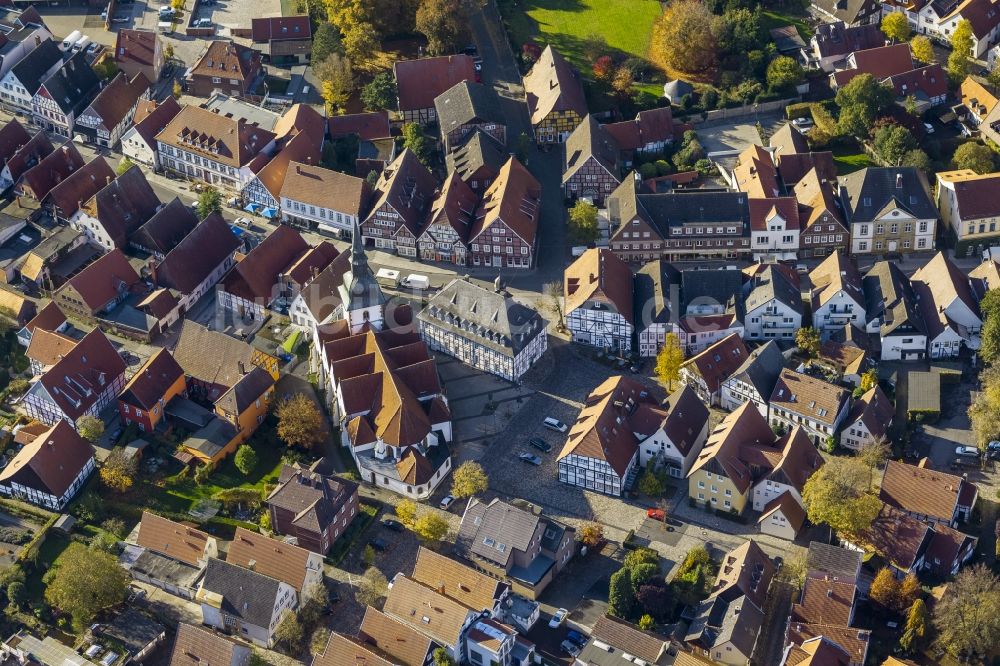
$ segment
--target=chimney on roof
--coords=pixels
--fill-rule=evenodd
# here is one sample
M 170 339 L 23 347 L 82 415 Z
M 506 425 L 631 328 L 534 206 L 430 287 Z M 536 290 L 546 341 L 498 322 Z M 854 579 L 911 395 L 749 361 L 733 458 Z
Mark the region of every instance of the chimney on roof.
M 903 185 L 902 184 L 902 174 L 897 172 L 896 177 L 896 188 L 898 189 L 902 189 Z
M 240 375 L 242 376 L 247 374 L 246 367 L 245 369 L 245 364 L 242 360 L 238 362 L 238 367 Z
M 247 568 L 251 570 L 252 571 L 254 571 L 257 563 L 255 559 L 250 559 L 247 564 Z
M 69 67 L 71 71 L 75 71 L 75 63 L 73 59 L 71 58 L 68 62 Z
M 111 180 L 112 180 L 111 176 L 106 176 L 106 185 L 110 185 Z

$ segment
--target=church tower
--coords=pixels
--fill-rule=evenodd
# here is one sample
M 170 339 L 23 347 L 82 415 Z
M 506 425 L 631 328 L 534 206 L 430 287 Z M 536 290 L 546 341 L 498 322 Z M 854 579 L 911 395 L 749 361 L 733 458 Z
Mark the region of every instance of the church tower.
M 369 266 L 360 227 L 357 220 L 354 225 L 351 249 L 351 268 L 344 278 L 343 283 L 339 290 L 344 307 L 344 317 L 349 324 L 352 335 L 360 332 L 366 323 L 371 325 L 374 330 L 381 330 L 384 325 L 384 315 L 386 299 Z

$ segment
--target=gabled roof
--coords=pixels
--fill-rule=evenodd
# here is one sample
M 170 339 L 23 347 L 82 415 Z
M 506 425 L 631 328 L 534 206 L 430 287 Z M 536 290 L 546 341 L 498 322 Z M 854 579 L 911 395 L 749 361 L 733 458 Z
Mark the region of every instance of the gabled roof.
M 204 627 L 181 623 L 178 627 L 173 649 L 168 666 L 205 666 L 209 664 L 213 666 L 243 666 L 237 655 L 241 651 L 245 653 L 244 658 L 249 657 L 250 649 Z
M 24 355 L 30 360 L 40 365 L 44 368 L 53 366 L 77 344 L 76 340 L 60 333 L 39 328 L 33 334 Z
M 722 596 L 728 599 L 743 595 L 759 608 L 763 609 L 769 586 L 772 578 L 776 572 L 776 567 L 771 559 L 752 538 L 723 556 L 717 577 L 709 596 Z
M 506 568 L 514 552 L 527 553 L 539 524 L 540 516 L 496 498 L 487 504 L 480 501 L 475 498 L 471 498 L 462 519 L 458 541 L 460 545 L 468 554 L 480 557 L 501 567 Z
M 117 34 L 114 55 L 115 61 L 119 63 L 134 62 L 142 66 L 154 66 L 156 46 L 159 39 L 158 35 L 154 30 L 131 29 L 120 29 Z
M 28 332 L 33 333 L 37 330 L 54 331 L 65 323 L 68 319 L 55 302 L 51 301 L 43 307 L 24 327 Z
M 233 118 L 199 107 L 187 105 L 177 112 L 156 136 L 156 140 L 179 149 L 202 155 L 227 166 L 238 168 L 247 165 L 276 138 L 273 132 L 251 124 L 240 118 Z
M 332 632 L 323 651 L 312 658 L 311 666 L 339 666 L 353 664 L 360 666 L 394 666 L 393 662 L 383 657 L 374 646 L 367 646 L 356 640 L 338 633 Z
M 173 352 L 174 357 L 184 370 L 187 375 L 207 384 L 216 384 L 227 387 L 233 386 L 242 375 L 240 368 L 248 369 L 252 367 L 255 354 L 263 353 L 245 342 L 219 331 L 210 330 L 194 320 L 183 319 Z
M 202 590 L 212 592 L 222 596 L 221 610 L 224 614 L 239 618 L 245 623 L 269 629 L 281 588 L 279 581 L 263 574 L 213 558 L 209 558 L 201 586 Z
M 795 312 L 801 314 L 803 308 L 797 274 L 784 269 L 781 265 L 769 264 L 757 273 L 750 277 L 747 286 L 749 290 L 745 300 L 746 311 L 750 312 L 776 301 L 785 305 Z
M 419 547 L 411 578 L 424 585 L 478 613 L 484 610 L 492 610 L 509 585 L 450 558 L 423 547 Z
M 370 209 L 374 211 L 387 204 L 393 207 L 405 225 L 414 236 L 418 234 L 436 189 L 435 179 L 431 173 L 417 158 L 411 150 L 405 148 L 395 160 L 384 169 L 375 187 L 376 197 Z
M 453 172 L 445 179 L 440 192 L 433 202 L 427 218 L 427 223 L 420 232 L 421 236 L 429 233 L 433 237 L 432 226 L 443 224 L 452 229 L 463 243 L 468 243 L 475 218 L 476 209 L 479 202 L 479 197 L 463 179 Z
M 90 100 L 92 95 L 99 87 L 100 81 L 93 69 L 86 63 L 85 52 L 81 51 L 71 56 L 65 63 L 43 82 L 42 86 L 49 96 L 65 114 L 76 113 L 82 110 Z
M 524 77 L 523 82 L 530 114 L 531 124 L 536 125 L 546 118 L 550 113 L 558 111 L 574 111 L 582 118 L 588 114 L 588 109 L 580 75 L 552 46 L 548 45 L 531 69 Z
M 166 349 L 159 349 L 142 365 L 125 386 L 120 396 L 119 400 L 147 411 L 158 405 L 171 386 L 184 378 L 184 371 Z
M 914 69 L 909 44 L 903 43 L 877 47 L 853 52 L 849 58 L 849 65 L 853 61 L 853 68 L 835 72 L 833 76 L 838 86 L 843 86 L 856 76 L 864 73 L 872 75 L 876 79 L 881 80 L 893 75 L 903 73 Z
M 134 118 L 134 128 L 136 132 L 147 145 L 156 150 L 156 138 L 177 114 L 181 113 L 181 107 L 171 95 L 159 102 L 153 101 L 139 102 Z
M 886 465 L 882 479 L 879 496 L 882 501 L 900 510 L 921 515 L 950 524 L 954 518 L 959 502 L 959 497 L 965 492 L 967 487 L 973 490 L 977 487 L 961 477 L 932 469 L 890 460 Z
M 357 491 L 357 485 L 351 482 L 298 467 L 284 465 L 280 473 L 278 484 L 267 497 L 268 504 L 290 511 L 294 514 L 293 524 L 300 529 L 318 534 L 331 525 L 336 519 L 338 511 Z
M 869 167 L 840 178 L 840 198 L 849 223 L 871 222 L 878 217 L 886 213 L 892 208 L 898 208 L 918 219 L 937 219 L 938 213 L 928 193 L 929 189 L 926 178 L 921 170 L 911 167 Z
M 812 306 L 814 311 L 825 304 L 832 298 L 842 292 L 850 298 L 861 307 L 865 307 L 865 300 L 862 288 L 862 278 L 855 262 L 842 251 L 838 249 L 825 259 L 809 273 L 810 281 L 812 285 Z
M 970 111 L 982 118 L 987 117 L 1000 101 L 997 97 L 973 76 L 969 74 L 960 86 L 958 93 L 962 104 Z M 997 12 L 997 17 L 1000 18 L 1000 12 Z M 938 173 L 939 178 L 944 174 Z M 985 4 L 992 4 L 989 0 Z
M 804 524 L 807 516 L 805 510 L 794 497 L 791 492 L 787 490 L 766 504 L 758 521 L 758 525 L 762 524 L 775 512 L 780 511 L 782 516 L 784 517 L 795 533 L 799 532 Z
M 773 198 L 781 195 L 781 188 L 777 169 L 771 154 L 767 149 L 757 145 L 751 145 L 738 156 L 737 163 L 733 170 L 733 178 L 736 189 L 747 194 L 751 198 Z
M 769 397 L 785 364 L 784 356 L 774 340 L 768 340 L 765 344 L 751 351 L 741 365 L 733 371 L 730 377 L 742 381 L 755 388 L 759 395 L 765 400 Z
M 933 297 L 934 303 L 940 308 L 947 308 L 956 301 L 960 301 L 966 305 L 973 315 L 980 317 L 979 305 L 971 289 L 968 275 L 957 267 L 942 251 L 940 251 L 913 274 L 911 280 L 925 283 Z
M 912 96 L 919 101 L 925 101 L 948 94 L 948 78 L 943 68 L 938 63 L 906 71 L 889 77 L 885 80 L 892 87 L 899 98 Z
M 6 162 L 6 166 L 10 173 L 11 177 L 15 182 L 29 169 L 35 166 L 45 157 L 52 153 L 54 148 L 46 132 L 38 132 L 26 143 L 21 146 Z
M 485 192 L 481 201 L 475 212 L 475 219 L 469 234 L 469 239 L 473 239 L 486 232 L 496 224 L 503 224 L 530 246 L 534 246 L 540 215 L 541 185 L 535 178 L 515 157 L 511 157 Z
M 741 337 L 735 333 L 716 342 L 698 354 L 686 360 L 680 368 L 689 370 L 700 376 L 705 382 L 710 392 L 714 392 L 718 390 L 722 382 L 743 364 L 749 353 Z
M 789 154 L 804 153 L 810 152 L 808 143 L 804 134 L 800 131 L 790 122 L 781 126 L 769 139 L 769 146 L 775 149 L 775 154 L 780 162 L 782 157 Z
M 770 397 L 769 405 L 803 415 L 825 425 L 832 425 L 850 395 L 847 390 L 814 377 L 787 368 L 782 371 Z
M 215 407 L 228 414 L 236 416 L 243 414 L 249 407 L 275 386 L 275 380 L 269 372 L 258 366 L 251 369 L 214 403 Z
M 438 122 L 442 136 L 466 124 L 476 122 L 486 122 L 504 125 L 506 121 L 500 109 L 496 94 L 484 84 L 462 80 L 436 97 L 434 101 Z
M 0 484 L 8 485 L 13 482 L 60 498 L 65 495 L 84 467 L 94 456 L 93 446 L 81 436 L 65 420 L 59 420 L 56 424 L 21 449 L 0 472 Z
M 303 591 L 312 553 L 307 550 L 237 526 L 226 557 L 226 561 L 258 572 L 289 584 L 298 591 Z
M 366 607 L 358 635 L 359 642 L 377 649 L 397 660 L 404 666 L 424 666 L 427 655 L 435 646 L 433 641 L 405 624 L 372 607 Z
M 166 255 L 180 243 L 198 224 L 198 218 L 191 208 L 183 203 L 179 197 L 175 197 L 161 208 L 144 224 L 135 231 L 129 238 L 130 244 L 141 247 L 153 252 Z
M 603 125 L 604 129 L 613 137 L 621 150 L 637 150 L 647 145 L 662 142 L 669 142 L 673 140 L 675 131 L 670 107 L 666 106 L 639 112 L 634 119 Z
M 476 80 L 473 58 L 464 54 L 452 55 L 394 62 L 393 67 L 397 85 L 397 94 L 400 112 L 411 111 L 422 109 L 433 108 L 435 98 L 459 82 Z
M 0 163 L 6 162 L 17 150 L 31 139 L 31 136 L 20 122 L 15 118 L 13 118 L 0 129 Z
M 17 191 L 34 196 L 39 201 L 43 201 L 55 186 L 67 179 L 84 165 L 84 161 L 76 147 L 71 141 L 64 144 L 41 160 L 38 164 L 24 173 L 17 185 Z
M 252 18 L 251 23 L 251 37 L 254 42 L 283 41 L 290 40 L 312 40 L 311 24 L 308 14 L 298 16 L 288 16 L 261 18 Z
M 384 612 L 443 645 L 455 645 L 459 643 L 464 625 L 470 614 L 478 614 L 481 610 L 471 610 L 466 606 L 406 576 L 396 576 L 384 604 Z
M 940 172 L 936 175 L 940 181 L 952 184 L 954 192 L 954 197 L 959 219 L 964 223 L 983 218 L 1000 216 L 1000 198 L 993 196 L 1000 186 L 1000 173 L 995 173 L 979 175 L 970 170 L 957 170 L 959 171 Z
M 127 237 L 152 217 L 162 204 L 144 176 L 144 172 L 136 165 L 134 165 L 102 189 L 84 205 L 83 209 L 90 216 L 98 220 L 117 247 L 124 247 L 127 243 Z
M 708 439 L 691 468 L 689 477 L 711 463 L 734 483 L 741 493 L 746 493 L 750 488 L 754 480 L 751 475 L 749 461 L 763 467 L 771 467 L 780 456 L 780 451 L 775 446 L 776 436 L 764 418 L 752 403 L 747 402 L 728 415 L 723 420 L 710 434 Z
M 340 115 L 332 115 L 327 119 L 330 138 L 335 139 L 351 135 L 356 135 L 362 140 L 373 140 L 391 136 L 388 111 L 379 111 Z
M 835 16 L 843 22 L 853 23 L 859 19 L 859 15 L 871 2 L 871 0 L 812 0 L 812 4 L 822 9 L 827 13 Z M 877 43 L 884 43 L 884 39 L 876 41 L 873 37 L 872 42 Z M 860 27 L 870 27 L 867 25 Z
M 363 179 L 314 165 L 306 164 L 293 160 L 287 166 L 280 192 L 280 197 L 360 217 L 367 212 L 372 193 L 370 185 Z
M 695 443 L 702 429 L 709 419 L 709 410 L 691 387 L 684 385 L 675 390 L 664 402 L 663 409 L 666 413 L 660 424 L 669 440 L 679 452 L 686 457 Z M 642 410 L 644 404 L 637 412 Z
M 824 636 L 819 636 L 805 640 L 799 645 L 791 645 L 787 659 L 783 666 L 849 666 L 851 659 L 850 655 L 836 642 Z
M 619 168 L 618 163 L 621 150 L 615 138 L 591 115 L 587 115 L 566 140 L 565 145 L 566 162 L 562 182 L 566 183 L 588 159 L 593 158 L 613 176 L 617 178 L 619 174 Z
M 854 581 L 859 574 L 862 563 L 862 553 L 857 551 L 821 542 L 811 541 L 807 550 L 806 567 L 810 575 L 836 577 L 840 579 Z
M 837 172 L 832 151 L 812 151 L 800 153 L 791 153 L 780 155 L 778 161 L 778 171 L 787 188 L 793 186 L 804 178 L 811 170 L 816 169 L 822 178 L 832 183 L 836 180 Z
M 103 156 L 98 155 L 94 159 L 75 170 L 52 188 L 49 192 L 49 202 L 58 209 L 60 215 L 64 218 L 68 218 L 78 210 L 86 202 L 115 178 L 115 173 Z
M 909 325 L 920 334 L 926 333 L 926 325 L 924 317 L 919 313 L 917 301 L 910 281 L 895 262 L 879 261 L 863 277 L 862 287 L 865 295 L 866 313 L 869 320 L 879 317 L 884 319 L 879 331 L 883 337 L 902 326 Z
M 319 164 L 320 159 L 320 149 L 316 142 L 308 132 L 300 132 L 290 139 L 257 175 L 259 181 L 275 199 L 280 201 L 281 194 L 286 176 L 290 169 L 291 163 L 299 163 L 307 165 Z
M 138 533 L 137 544 L 144 548 L 195 567 L 206 557 L 206 550 L 215 538 L 194 528 L 162 517 L 148 511 L 143 511 Z
M 895 407 L 879 386 L 875 386 L 859 398 L 854 404 L 847 418 L 845 423 L 854 423 L 859 422 L 863 423 L 873 437 L 885 437 L 895 414 Z
M 239 80 L 244 85 L 252 79 L 260 67 L 261 59 L 260 53 L 248 47 L 232 41 L 222 40 L 211 41 L 205 52 L 191 69 L 191 76 L 201 76 L 234 79 Z
M 223 279 L 224 291 L 253 302 L 260 301 L 265 305 L 271 301 L 274 296 L 273 290 L 281 273 L 310 248 L 299 232 L 287 225 L 279 225 L 244 257 Z
M 11 68 L 14 75 L 30 95 L 34 95 L 39 89 L 49 69 L 62 60 L 62 52 L 58 45 L 51 39 L 47 39 L 33 49 L 22 59 Z
M 500 145 L 489 135 L 477 128 L 468 137 L 462 145 L 445 156 L 446 165 L 448 174 L 457 174 L 462 180 L 467 182 L 471 179 L 482 169 L 486 169 L 487 173 L 495 176 L 500 170 L 508 156 Z
M 591 633 L 594 638 L 619 649 L 630 653 L 650 664 L 656 664 L 666 649 L 666 644 L 649 633 L 641 631 L 629 624 L 605 615 L 601 615 L 595 624 Z
M 656 402 L 642 384 L 623 376 L 614 376 L 609 378 L 591 392 L 568 434 L 566 442 L 558 457 L 559 461 L 570 455 L 606 461 L 619 476 L 623 479 L 638 449 L 637 429 L 633 423 L 633 416 L 639 412 L 633 408 L 646 403 L 655 406 Z
M 969 0 L 960 4 L 956 12 L 961 18 L 968 21 L 976 38 L 981 40 L 989 38 L 993 31 L 1000 23 L 1000 14 L 997 10 L 996 4 L 990 0 Z
M 99 310 L 118 297 L 139 281 L 139 276 L 121 250 L 116 249 L 100 257 L 68 281 L 59 291 L 64 291 L 71 286 L 81 297 L 85 306 L 94 312 Z
M 564 279 L 565 311 L 567 315 L 592 299 L 614 307 L 615 311 L 631 324 L 634 320 L 632 272 L 628 265 L 610 250 L 597 248 L 587 250 L 564 270 Z
M 113 129 L 120 123 L 149 89 L 150 83 L 143 73 L 137 73 L 130 81 L 124 72 L 121 72 L 106 86 L 101 90 L 90 104 L 89 109 L 95 112 L 102 120 L 106 128 Z

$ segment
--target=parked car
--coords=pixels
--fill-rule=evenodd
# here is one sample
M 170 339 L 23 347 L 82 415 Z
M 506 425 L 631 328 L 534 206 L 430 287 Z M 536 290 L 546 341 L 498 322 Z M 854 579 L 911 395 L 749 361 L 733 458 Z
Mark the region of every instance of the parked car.
M 661 521 L 665 521 L 666 515 L 665 511 L 663 509 L 655 508 L 648 508 L 647 511 L 647 517 L 656 520 Z
M 541 458 L 535 455 L 526 452 L 522 453 L 518 456 L 521 461 L 537 466 L 541 466 L 542 462 Z
M 578 656 L 580 652 L 580 647 L 568 640 L 564 640 L 560 645 L 560 649 L 567 654 L 574 658 Z
M 561 625 L 568 615 L 568 610 L 564 608 L 559 608 L 553 615 L 549 622 L 549 628 L 557 628 Z
M 455 497 L 451 495 L 448 495 L 443 498 L 439 504 L 439 507 L 443 510 L 447 511 L 454 502 L 455 501 Z
M 375 551 L 380 552 L 385 552 L 388 548 L 388 543 L 384 540 L 380 538 L 373 538 L 368 541 L 368 545 L 372 547 Z
M 568 428 L 565 424 L 558 420 L 552 417 L 546 417 L 543 422 L 543 425 L 548 428 L 556 431 L 561 433 L 565 433 Z
M 381 523 L 384 527 L 392 531 L 398 532 L 402 532 L 404 530 L 404 526 L 399 522 L 390 518 L 386 518 L 381 521 Z
M 529 439 L 529 444 L 534 447 L 546 453 L 550 451 L 552 447 L 549 443 L 542 439 L 537 437 L 532 437 L 534 438 Z
M 923 122 L 923 126 L 927 134 L 933 134 L 935 130 L 934 129 L 933 125 L 927 122 Z
M 798 128 L 810 127 L 814 125 L 813 119 L 808 117 L 803 117 L 801 118 L 796 118 L 792 120 L 792 125 Z
M 988 451 L 1000 451 L 1000 441 L 995 440 L 988 443 L 987 448 Z
M 582 648 L 588 641 L 587 637 L 578 631 L 571 629 L 567 631 L 567 636 L 566 640 L 568 640 Z
M 978 458 L 980 455 L 979 449 L 975 447 L 971 446 L 957 446 L 955 450 L 955 454 L 959 456 L 974 458 Z

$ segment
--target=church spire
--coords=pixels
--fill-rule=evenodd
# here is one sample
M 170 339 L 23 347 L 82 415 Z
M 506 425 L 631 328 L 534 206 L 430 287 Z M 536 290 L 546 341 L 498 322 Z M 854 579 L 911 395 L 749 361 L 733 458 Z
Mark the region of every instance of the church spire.
M 368 270 L 367 259 L 364 246 L 364 242 L 361 230 L 359 220 L 355 219 L 352 237 L 351 254 L 351 259 L 352 271 L 355 275 Z

